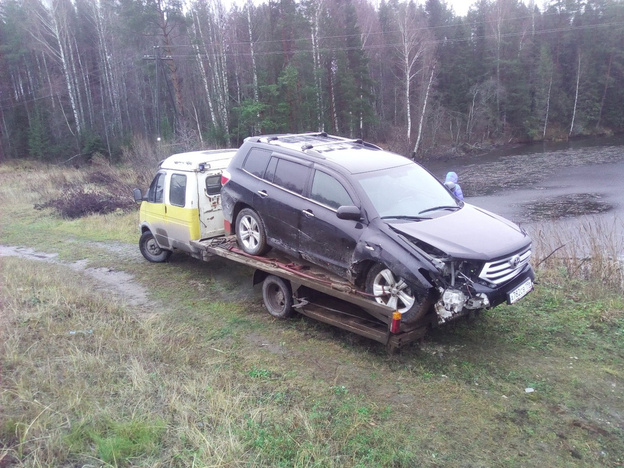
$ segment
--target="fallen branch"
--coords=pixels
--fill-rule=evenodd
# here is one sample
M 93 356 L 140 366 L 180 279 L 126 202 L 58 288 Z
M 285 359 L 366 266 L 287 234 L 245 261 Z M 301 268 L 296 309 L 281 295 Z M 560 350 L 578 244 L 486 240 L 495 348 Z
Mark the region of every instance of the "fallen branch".
M 538 267 L 543 263 L 555 253 L 566 245 L 568 244 L 562 244 L 554 250 L 537 264 L 535 267 L 536 268 Z

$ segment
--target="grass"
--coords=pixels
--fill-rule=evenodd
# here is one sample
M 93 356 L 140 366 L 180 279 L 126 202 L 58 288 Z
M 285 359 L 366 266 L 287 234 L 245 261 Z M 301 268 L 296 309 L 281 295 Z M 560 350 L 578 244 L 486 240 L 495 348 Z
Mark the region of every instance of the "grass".
M 148 264 L 138 254 L 136 220 L 132 215 L 91 216 L 74 221 L 59 220 L 51 210 L 35 211 L 32 204 L 39 196 L 30 187 L 53 192 L 39 172 L 0 165 L 0 234 L 3 245 L 31 247 L 40 252 L 59 252 L 58 260 L 44 262 L 26 258 L 0 257 L 0 466 L 243 466 L 358 467 L 381 466 L 621 467 L 624 462 L 624 298 L 618 286 L 580 273 L 552 257 L 540 266 L 535 291 L 514 306 L 500 306 L 475 318 L 433 330 L 424 341 L 390 356 L 380 344 L 298 316 L 288 321 L 275 321 L 262 307 L 259 292 L 251 289 L 250 271 L 220 260 L 207 264 L 179 255 L 166 265 Z M 71 264 L 85 258 L 90 266 L 128 272 L 149 291 L 150 303 L 134 305 Z M 48 174 L 80 179 L 79 172 L 49 168 Z

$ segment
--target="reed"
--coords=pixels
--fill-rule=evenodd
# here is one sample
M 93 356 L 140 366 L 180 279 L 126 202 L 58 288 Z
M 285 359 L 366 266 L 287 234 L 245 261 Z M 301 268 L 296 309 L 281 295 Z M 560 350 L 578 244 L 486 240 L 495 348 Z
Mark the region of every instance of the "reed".
M 536 270 L 560 269 L 569 277 L 592 281 L 605 286 L 624 290 L 624 221 L 616 217 L 611 218 L 599 217 L 586 217 L 577 222 L 563 223 L 541 223 L 531 228 L 531 234 L 533 241 L 533 258 L 532 262 Z

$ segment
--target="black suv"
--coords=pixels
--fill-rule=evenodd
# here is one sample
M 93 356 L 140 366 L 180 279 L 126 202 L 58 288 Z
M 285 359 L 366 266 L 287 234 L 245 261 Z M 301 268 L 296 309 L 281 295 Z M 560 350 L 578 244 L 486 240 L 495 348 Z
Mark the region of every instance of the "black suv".
M 531 240 L 525 231 L 510 221 L 456 199 L 445 186 L 421 166 L 406 158 L 360 140 L 351 140 L 321 133 L 252 136 L 246 139 L 223 174 L 222 201 L 226 232 L 235 233 L 240 247 L 250 255 L 262 255 L 271 247 L 326 268 L 373 295 L 377 301 L 401 312 L 403 322 L 415 322 L 434 309 L 440 323 L 473 310 L 493 307 L 503 302 L 513 303 L 532 290 L 534 273 L 530 265 Z

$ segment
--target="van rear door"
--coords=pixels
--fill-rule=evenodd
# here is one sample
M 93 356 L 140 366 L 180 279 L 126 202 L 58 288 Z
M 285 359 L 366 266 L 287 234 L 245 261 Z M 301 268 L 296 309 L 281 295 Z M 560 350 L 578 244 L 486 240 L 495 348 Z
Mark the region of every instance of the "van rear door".
M 200 235 L 202 239 L 224 235 L 224 220 L 221 202 L 221 179 L 222 169 L 217 170 L 208 171 L 197 174 L 197 182 L 199 205 Z

